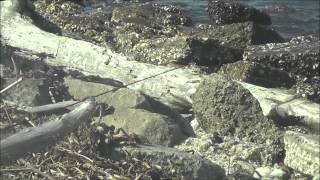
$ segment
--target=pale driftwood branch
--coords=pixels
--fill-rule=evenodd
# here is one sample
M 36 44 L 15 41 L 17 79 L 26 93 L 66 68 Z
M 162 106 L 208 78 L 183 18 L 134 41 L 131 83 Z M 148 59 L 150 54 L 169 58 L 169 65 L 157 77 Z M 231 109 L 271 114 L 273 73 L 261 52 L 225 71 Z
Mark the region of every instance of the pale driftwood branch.
M 18 75 L 20 71 L 20 66 L 19 69 L 13 57 L 11 55 L 11 60 L 13 65 L 14 71 L 15 74 Z
M 296 123 L 298 122 L 303 124 L 308 127 L 315 132 L 319 134 L 320 126 L 320 105 L 304 98 L 299 97 L 292 93 L 288 91 L 280 89 L 266 88 L 242 82 L 238 82 L 245 88 L 249 90 L 254 97 L 258 100 L 263 112 L 265 116 L 272 117 L 276 115 L 284 119 L 293 119 L 289 117 L 295 117 L 298 121 L 292 123 Z
M 52 111 L 68 107 L 73 105 L 74 104 L 78 103 L 78 101 L 62 101 L 64 102 L 59 102 L 54 104 L 50 104 L 41 106 L 33 107 L 28 107 L 23 110 L 30 113 L 36 113 Z
M 47 122 L 37 127 L 30 128 L 17 133 L 4 139 L 0 143 L 1 160 L 1 164 L 6 164 L 13 160 L 20 158 L 28 153 L 33 152 L 38 152 L 45 149 L 49 145 L 53 144 L 59 139 L 73 131 L 83 122 L 90 118 L 93 113 L 95 109 L 95 104 L 94 100 L 84 102 L 78 107 L 72 111 L 55 120 Z
M 5 88 L 0 91 L 0 95 L 1 94 L 13 87 L 23 80 L 23 79 L 21 76 L 20 78 Z

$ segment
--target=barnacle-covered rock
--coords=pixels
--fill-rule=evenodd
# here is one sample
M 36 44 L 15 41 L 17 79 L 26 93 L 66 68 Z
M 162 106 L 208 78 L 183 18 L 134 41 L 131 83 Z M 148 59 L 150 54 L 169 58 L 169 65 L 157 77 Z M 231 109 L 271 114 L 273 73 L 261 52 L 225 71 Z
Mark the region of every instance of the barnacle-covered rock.
M 84 11 L 83 7 L 78 3 L 73 2 L 69 1 L 53 1 L 47 4 L 43 1 L 35 1 L 36 12 L 40 14 L 43 18 L 59 27 L 62 31 L 62 35 L 78 39 L 84 40 L 98 44 L 104 44 L 111 45 L 113 42 L 113 35 L 112 33 L 113 25 L 110 21 L 111 17 L 111 13 L 98 11 L 94 13 L 88 13 Z
M 229 136 L 237 138 L 241 141 L 253 143 L 264 144 L 268 146 L 267 151 L 270 151 L 269 163 L 274 162 L 281 153 L 283 149 L 283 143 L 281 139 L 281 134 L 272 120 L 265 117 L 264 116 L 258 101 L 252 96 L 250 92 L 239 84 L 221 75 L 213 74 L 202 81 L 193 97 L 193 108 L 200 126 L 202 128 L 208 133 L 218 133 L 219 136 Z
M 264 12 L 262 12 L 253 7 L 244 4 L 233 0 L 209 0 L 208 5 L 208 10 L 211 23 L 216 24 L 228 24 L 242 22 L 248 21 L 252 21 L 257 23 L 270 25 L 271 23 L 271 19 L 269 15 Z
M 284 139 L 286 152 L 285 163 L 292 168 L 301 172 L 315 176 L 319 174 L 320 172 L 320 160 L 319 156 L 320 152 L 320 148 L 319 135 L 309 135 L 298 133 L 291 131 L 289 131 L 285 134 Z
M 244 54 L 244 60 L 248 61 L 259 62 L 263 64 L 281 68 L 286 71 L 292 73 L 297 76 L 303 76 L 307 78 L 311 78 L 318 75 L 319 71 L 320 56 L 320 52 L 319 50 L 320 46 L 319 39 L 311 36 L 312 37 L 300 37 L 292 39 L 290 42 L 273 44 L 269 44 L 256 46 L 251 46 L 247 48 Z
M 192 23 L 191 18 L 187 16 L 178 8 L 174 6 L 168 6 L 152 4 L 131 4 L 129 5 L 125 5 L 118 7 L 114 8 L 112 15 L 112 20 L 116 22 L 125 23 L 132 23 L 144 26 L 161 29 L 163 26 L 180 25 L 191 25 Z
M 106 11 L 86 12 L 81 5 L 68 1 L 53 1 L 48 4 L 42 2 L 36 2 L 36 11 L 49 21 L 55 24 L 62 30 L 62 34 L 73 38 L 85 40 L 100 45 L 105 45 L 118 51 L 137 61 L 160 65 L 175 64 L 186 64 L 193 62 L 199 65 L 211 66 L 214 70 L 226 63 L 234 62 L 242 59 L 242 55 L 244 50 L 248 45 L 272 42 L 281 42 L 282 38 L 274 31 L 250 22 L 234 24 L 218 27 L 192 27 L 191 19 L 187 16 L 179 9 L 173 6 L 169 6 L 150 4 L 125 4 L 116 5 L 111 13 Z
M 320 103 L 320 76 L 316 76 L 310 79 L 298 79 L 296 84 L 293 87 L 297 95 L 298 94 L 302 96 L 302 97 L 306 97 L 311 100 L 315 102 Z
M 286 43 L 270 44 L 255 46 L 251 46 L 246 49 L 244 53 L 243 57 L 245 61 L 256 62 L 269 66 L 280 68 L 285 71 L 289 72 L 296 79 L 294 80 L 299 81 L 304 83 L 297 84 L 296 88 L 299 94 L 303 94 L 310 99 L 317 101 L 319 98 L 320 93 L 319 90 L 319 83 L 315 84 L 312 82 L 317 82 L 319 78 L 320 58 L 320 46 L 319 39 L 312 36 L 306 37 L 300 37 L 294 38 L 289 42 Z
M 223 65 L 218 73 L 223 74 L 229 77 L 234 80 L 241 81 L 261 86 L 269 88 L 282 87 L 290 88 L 295 82 L 293 78 L 289 76 L 289 74 L 281 69 L 268 66 L 254 62 L 243 61 L 239 61 L 234 63 Z
M 214 27 L 210 26 L 177 28 L 175 31 L 165 31 L 134 24 L 126 25 L 119 29 L 115 30 L 115 39 L 117 43 L 118 50 L 126 54 L 130 54 L 135 60 L 155 64 L 165 65 L 174 63 L 183 64 L 194 62 L 200 65 L 210 66 L 214 66 L 218 67 L 226 63 L 234 62 L 242 59 L 242 54 L 245 48 L 249 45 L 256 44 L 260 44 L 268 42 L 282 42 L 282 38 L 277 33 L 250 22 L 246 22 L 218 27 Z
M 221 41 L 234 47 L 243 48 L 247 47 L 249 45 L 254 45 L 270 43 L 279 43 L 285 40 L 275 31 L 266 27 L 257 24 L 252 22 L 244 22 L 242 23 L 236 23 L 228 25 L 220 26 L 202 25 L 197 29 L 201 30 L 195 30 L 195 34 L 202 37 L 215 38 L 220 39 Z

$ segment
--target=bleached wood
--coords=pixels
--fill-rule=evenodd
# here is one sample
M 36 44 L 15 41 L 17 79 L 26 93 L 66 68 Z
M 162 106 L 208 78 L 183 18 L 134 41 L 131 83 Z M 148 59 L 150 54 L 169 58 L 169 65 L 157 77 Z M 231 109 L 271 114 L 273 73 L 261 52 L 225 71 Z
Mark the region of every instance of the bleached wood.
M 95 102 L 92 100 L 84 102 L 72 111 L 64 115 L 60 118 L 44 123 L 40 126 L 29 128 L 8 137 L 0 141 L 1 163 L 2 165 L 22 157 L 28 153 L 32 152 L 36 152 L 44 150 L 48 145 L 52 145 L 58 140 L 76 129 L 79 125 L 89 119 L 93 113 L 95 109 Z

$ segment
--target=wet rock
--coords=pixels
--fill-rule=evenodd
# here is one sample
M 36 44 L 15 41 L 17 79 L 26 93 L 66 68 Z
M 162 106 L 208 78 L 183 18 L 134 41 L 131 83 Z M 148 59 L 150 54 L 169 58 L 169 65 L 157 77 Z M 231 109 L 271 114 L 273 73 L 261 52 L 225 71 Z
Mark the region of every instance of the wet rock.
M 48 85 L 45 81 L 44 79 L 25 78 L 19 83 L 10 89 L 5 92 L 5 93 L 1 94 L 1 98 L 4 100 L 10 101 L 22 107 L 25 106 L 37 106 L 51 103 L 51 102 L 48 90 L 49 90 Z M 18 79 L 12 78 L 9 79 L 6 79 L 6 83 L 3 84 L 4 88 Z
M 226 64 L 220 69 L 219 73 L 229 77 L 234 80 L 241 81 L 261 86 L 269 88 L 281 87 L 285 87 L 288 88 L 292 87 L 295 82 L 293 78 L 289 76 L 289 74 L 288 73 L 277 68 L 269 67 L 266 66 L 258 63 L 252 62 L 243 61 L 239 61 L 234 63 L 228 64 Z
M 285 134 L 284 139 L 286 152 L 285 163 L 290 167 L 303 173 L 315 176 L 319 174 L 320 172 L 320 166 L 319 162 L 320 162 L 319 156 L 320 150 L 319 135 L 309 135 L 298 133 L 291 131 L 289 131 Z
M 163 178 L 176 178 L 204 180 L 209 178 L 215 180 L 225 179 L 225 171 L 219 166 L 209 161 L 204 159 L 197 155 L 193 155 L 179 151 L 173 148 L 168 148 L 156 146 L 148 146 L 142 145 L 135 147 L 122 147 L 123 150 L 119 149 L 114 151 L 113 158 L 118 159 L 125 158 L 124 150 L 129 153 L 130 156 L 142 161 L 146 162 L 151 165 L 152 169 L 156 169 L 159 173 L 163 175 Z
M 228 136 L 236 138 L 241 141 L 260 144 L 268 144 L 268 148 L 275 154 L 271 154 L 269 162 L 277 161 L 279 155 L 283 149 L 283 142 L 281 142 L 281 134 L 272 120 L 265 117 L 264 116 L 258 101 L 252 96 L 250 92 L 239 84 L 221 75 L 213 74 L 202 81 L 193 97 L 193 109 L 199 122 L 200 127 L 204 129 L 205 132 L 214 134 L 217 133 L 221 136 Z
M 248 21 L 252 21 L 261 24 L 271 25 L 271 19 L 269 15 L 264 12 L 262 12 L 253 7 L 244 4 L 236 1 L 228 0 L 209 0 L 208 4 L 208 8 L 209 16 L 211 23 L 220 25 L 223 24 L 229 24 Z
M 309 36 L 311 37 L 303 37 L 293 38 L 290 42 L 284 43 L 273 44 L 269 44 L 257 46 L 252 46 L 248 47 L 244 53 L 243 57 L 245 61 L 257 62 L 265 65 L 280 68 L 290 73 L 294 77 L 297 82 L 302 82 L 296 88 L 299 94 L 303 94 L 310 99 L 318 102 L 320 94 L 319 89 L 319 83 L 314 84 L 315 82 L 319 82 L 319 72 L 320 52 L 319 50 L 320 46 L 319 39 L 315 37 Z
M 167 112 L 162 112 L 165 106 L 159 102 L 155 108 L 155 101 L 150 101 L 151 97 L 147 97 L 141 93 L 133 90 L 123 88 L 111 93 L 101 96 L 95 98 L 98 103 L 106 103 L 114 107 L 114 112 L 102 118 L 101 121 L 109 125 L 113 125 L 117 128 L 121 128 L 130 133 L 134 133 L 152 143 L 167 146 L 171 146 L 181 141 L 187 137 L 187 132 L 183 129 L 187 128 L 186 122 L 177 114 L 167 109 Z M 65 83 L 68 88 L 69 86 L 69 93 L 76 99 L 82 99 L 89 96 L 93 96 L 114 88 L 114 87 L 102 84 L 82 81 L 77 79 L 65 78 Z
M 143 26 L 150 27 L 158 29 L 162 29 L 164 25 L 165 26 L 180 25 L 191 25 L 192 22 L 190 17 L 186 16 L 181 10 L 174 6 L 168 6 L 152 4 L 129 4 L 131 5 L 126 5 L 114 8 L 112 15 L 112 20 L 116 22 L 125 23 L 131 23 Z

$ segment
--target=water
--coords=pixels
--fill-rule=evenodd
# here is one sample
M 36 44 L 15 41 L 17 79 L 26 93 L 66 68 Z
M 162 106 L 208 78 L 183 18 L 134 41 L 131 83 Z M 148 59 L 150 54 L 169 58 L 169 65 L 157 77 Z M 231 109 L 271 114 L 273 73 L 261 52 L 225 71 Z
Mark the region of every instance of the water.
M 304 35 L 314 35 L 319 36 L 320 28 L 319 30 L 320 22 L 320 0 L 239 0 L 242 2 L 250 5 L 267 12 L 271 16 L 273 24 L 272 28 L 278 31 L 283 37 L 288 38 Z M 191 15 L 194 22 L 203 23 L 208 23 L 209 21 L 208 16 L 206 11 L 207 5 L 207 0 L 156 0 L 155 2 L 162 4 L 173 4 L 183 9 L 190 15 Z

